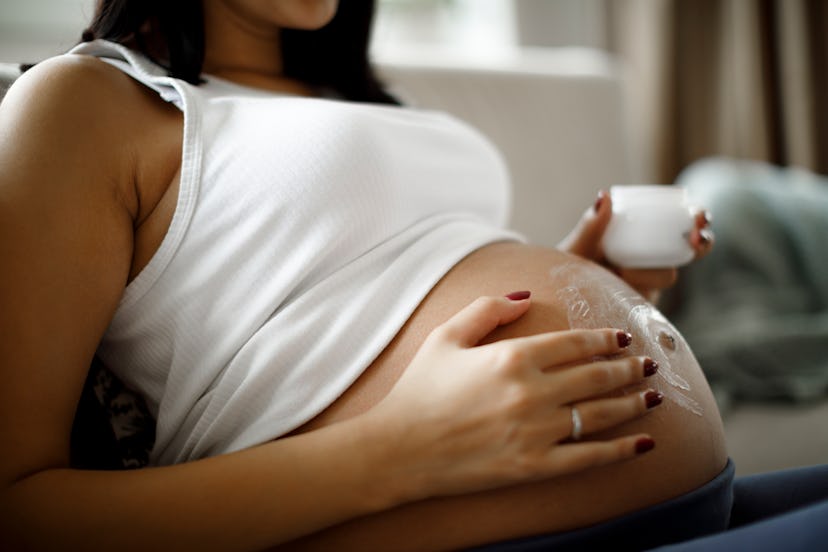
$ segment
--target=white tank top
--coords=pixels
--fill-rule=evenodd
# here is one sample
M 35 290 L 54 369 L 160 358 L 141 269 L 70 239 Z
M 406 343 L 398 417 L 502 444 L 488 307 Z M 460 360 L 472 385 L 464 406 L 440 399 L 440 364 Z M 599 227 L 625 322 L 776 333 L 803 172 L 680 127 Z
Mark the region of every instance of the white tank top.
M 70 52 L 100 57 L 160 94 L 184 112 L 183 150 L 179 196 L 170 228 L 155 256 L 128 286 L 99 348 L 99 356 L 126 384 L 143 393 L 158 424 L 151 462 L 166 464 L 243 449 L 281 436 L 319 414 L 348 388 L 387 345 L 435 283 L 464 256 L 485 244 L 520 237 L 504 228 L 509 210 L 508 176 L 503 161 L 491 144 L 472 128 L 444 114 L 398 107 L 283 95 L 251 89 L 208 76 L 200 87 L 166 76 L 165 70 L 125 47 L 104 40 L 80 45 Z

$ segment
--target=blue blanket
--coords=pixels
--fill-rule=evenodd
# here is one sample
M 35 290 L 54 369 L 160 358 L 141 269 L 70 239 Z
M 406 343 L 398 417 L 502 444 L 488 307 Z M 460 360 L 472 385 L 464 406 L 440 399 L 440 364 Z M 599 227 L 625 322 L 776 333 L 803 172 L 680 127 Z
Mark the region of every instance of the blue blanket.
M 828 396 L 828 178 L 796 169 L 783 169 L 762 163 L 714 159 L 696 163 L 680 175 L 678 184 L 686 187 L 692 199 L 705 206 L 713 215 L 716 245 L 708 257 L 683 269 L 671 318 L 688 340 L 719 397 L 739 399 L 781 399 L 804 401 Z

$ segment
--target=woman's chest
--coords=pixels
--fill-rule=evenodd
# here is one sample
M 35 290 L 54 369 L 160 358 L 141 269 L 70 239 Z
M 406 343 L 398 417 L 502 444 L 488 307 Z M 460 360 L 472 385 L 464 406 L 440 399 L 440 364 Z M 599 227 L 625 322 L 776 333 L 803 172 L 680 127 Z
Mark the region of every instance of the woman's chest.
M 198 151 L 182 166 L 181 120 L 160 122 L 145 157 L 150 161 L 141 173 L 141 216 L 136 224 L 133 261 L 130 280 L 137 276 L 159 249 L 176 214 L 181 192 L 195 196 L 195 208 L 187 226 L 207 244 L 229 240 L 239 246 L 246 235 L 251 243 L 261 243 L 265 235 L 268 248 L 281 244 L 325 244 L 322 249 L 343 258 L 352 257 L 428 218 L 462 213 L 500 225 L 505 224 L 509 208 L 508 174 L 498 153 L 480 134 L 460 122 L 440 114 L 302 98 L 248 99 L 206 101 L 199 123 Z
M 508 179 L 500 155 L 479 133 L 446 115 L 392 107 L 302 98 L 217 101 L 207 109 L 204 124 L 204 156 L 201 194 L 204 201 L 222 202 L 227 210 L 248 203 L 278 207 L 276 215 L 282 224 L 323 220 L 350 230 L 365 217 L 412 221 L 437 212 L 459 210 L 474 212 L 484 218 L 502 219 L 508 208 Z

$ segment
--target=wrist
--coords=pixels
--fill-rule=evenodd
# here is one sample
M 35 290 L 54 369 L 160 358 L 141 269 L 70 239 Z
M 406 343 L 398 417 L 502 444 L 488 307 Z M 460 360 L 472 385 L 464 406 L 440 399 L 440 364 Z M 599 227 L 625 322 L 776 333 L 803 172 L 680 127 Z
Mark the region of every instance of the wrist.
M 389 509 L 400 505 L 429 497 L 426 473 L 421 467 L 422 463 L 417 461 L 417 447 L 412 447 L 408 436 L 412 433 L 403 428 L 397 428 L 395 424 L 389 422 L 389 418 L 373 409 L 353 420 L 358 426 L 356 442 L 362 454 L 364 474 L 368 496 L 373 506 L 380 510 Z

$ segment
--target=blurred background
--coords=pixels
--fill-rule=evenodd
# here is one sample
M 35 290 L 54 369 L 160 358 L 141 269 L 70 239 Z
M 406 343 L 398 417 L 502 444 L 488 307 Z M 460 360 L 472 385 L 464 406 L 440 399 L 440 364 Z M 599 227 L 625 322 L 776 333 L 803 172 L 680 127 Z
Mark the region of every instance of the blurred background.
M 538 242 L 559 240 L 560 228 L 568 229 L 599 188 L 618 183 L 682 183 L 702 197 L 714 216 L 717 244 L 712 255 L 682 272 L 680 284 L 662 305 L 693 347 L 713 385 L 724 417 L 730 450 L 740 474 L 828 461 L 828 177 L 828 0 L 380 0 L 371 53 L 393 84 L 404 84 L 427 104 L 465 116 L 490 136 L 506 155 L 517 186 L 517 222 L 543 219 Z M 64 51 L 75 44 L 92 11 L 94 0 L 0 0 L 0 62 L 33 62 Z M 451 82 L 440 69 L 449 67 L 463 78 Z M 533 227 L 518 228 L 534 239 Z

